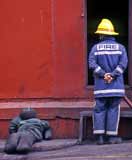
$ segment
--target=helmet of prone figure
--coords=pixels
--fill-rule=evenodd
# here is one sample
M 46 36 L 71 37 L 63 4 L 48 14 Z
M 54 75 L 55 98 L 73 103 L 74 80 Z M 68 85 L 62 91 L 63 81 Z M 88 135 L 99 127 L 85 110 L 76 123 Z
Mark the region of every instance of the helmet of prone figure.
M 37 116 L 37 112 L 32 108 L 24 108 L 20 113 L 19 115 L 22 120 L 28 120 L 26 119 L 36 118 Z

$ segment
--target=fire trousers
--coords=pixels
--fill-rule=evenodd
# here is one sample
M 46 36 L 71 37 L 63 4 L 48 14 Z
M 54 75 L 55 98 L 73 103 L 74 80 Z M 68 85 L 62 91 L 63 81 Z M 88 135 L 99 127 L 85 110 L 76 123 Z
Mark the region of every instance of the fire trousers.
M 96 134 L 102 134 L 113 135 L 117 135 L 118 133 L 118 129 L 120 117 L 120 103 L 122 98 L 120 97 L 102 97 L 100 98 L 96 98 L 96 103 L 93 112 L 93 133 Z

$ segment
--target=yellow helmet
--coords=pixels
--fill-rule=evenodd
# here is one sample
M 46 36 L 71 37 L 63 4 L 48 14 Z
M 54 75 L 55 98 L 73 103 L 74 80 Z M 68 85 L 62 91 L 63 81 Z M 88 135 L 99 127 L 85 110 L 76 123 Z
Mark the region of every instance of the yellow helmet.
M 109 19 L 102 19 L 102 20 L 98 26 L 97 31 L 96 30 L 95 34 L 99 34 L 110 35 L 116 35 L 120 34 L 114 31 L 114 27 L 112 23 Z

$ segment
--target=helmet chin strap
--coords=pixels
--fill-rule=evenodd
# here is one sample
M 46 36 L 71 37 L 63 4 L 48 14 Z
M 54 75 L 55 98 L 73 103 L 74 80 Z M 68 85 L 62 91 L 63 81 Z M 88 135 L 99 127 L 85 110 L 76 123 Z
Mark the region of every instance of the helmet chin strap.
M 103 40 L 105 36 L 103 35 L 99 35 L 99 40 Z
M 107 37 L 112 37 L 112 35 L 108 35 L 100 34 L 99 36 L 99 40 L 103 40 Z

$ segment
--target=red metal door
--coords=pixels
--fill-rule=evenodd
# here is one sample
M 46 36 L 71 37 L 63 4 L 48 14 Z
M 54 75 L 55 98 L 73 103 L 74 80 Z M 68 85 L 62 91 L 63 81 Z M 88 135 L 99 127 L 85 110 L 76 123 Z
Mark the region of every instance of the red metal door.
M 36 98 L 59 97 L 70 97 L 83 96 L 85 88 L 86 82 L 85 83 L 86 75 L 86 62 L 84 34 L 84 17 L 82 17 L 83 12 L 83 0 L 38 0 L 1 0 L 0 3 L 0 75 L 0 98 Z
M 53 31 L 54 49 L 53 47 L 54 55 L 54 79 L 55 81 L 54 86 L 55 84 L 54 95 L 56 97 L 83 97 L 84 95 L 85 90 L 86 86 L 86 53 L 85 28 L 84 24 L 85 20 L 84 15 L 84 1 L 82 0 L 52 0 L 52 21 L 54 26 Z

